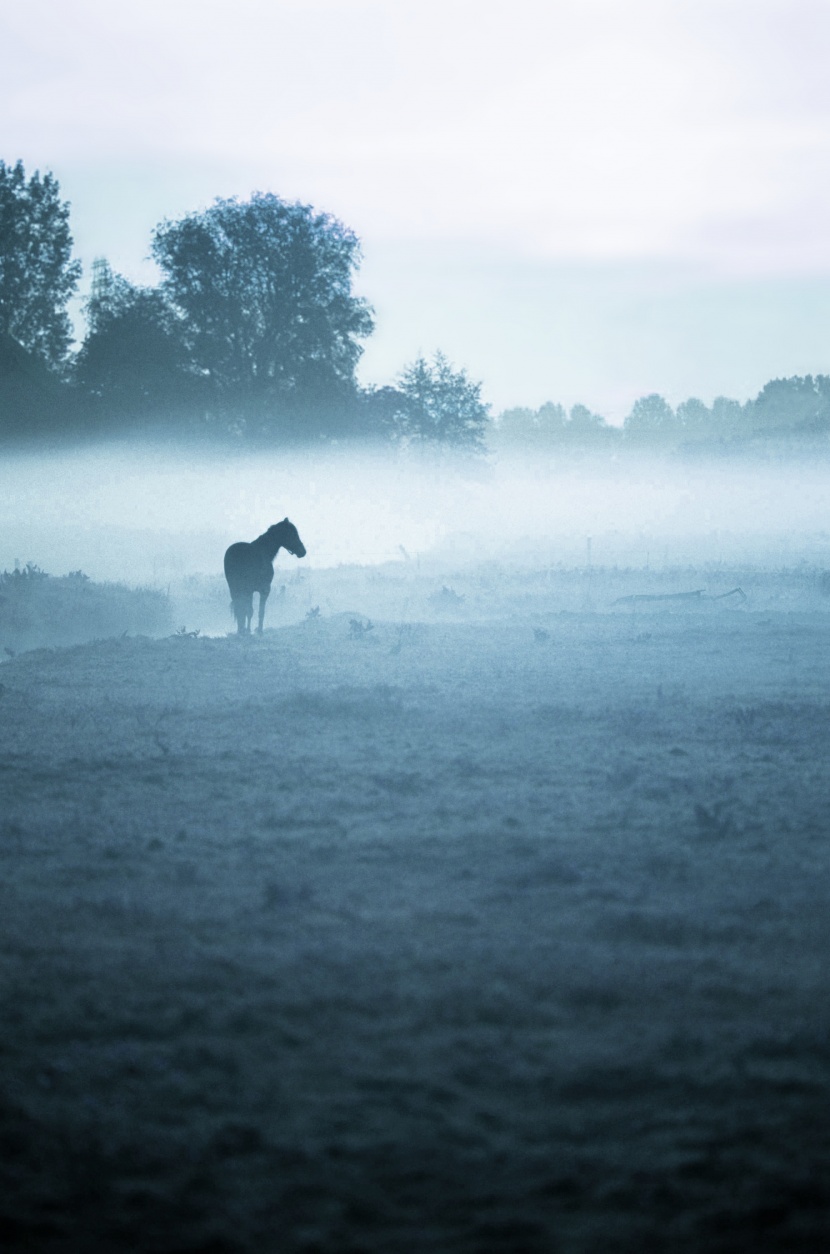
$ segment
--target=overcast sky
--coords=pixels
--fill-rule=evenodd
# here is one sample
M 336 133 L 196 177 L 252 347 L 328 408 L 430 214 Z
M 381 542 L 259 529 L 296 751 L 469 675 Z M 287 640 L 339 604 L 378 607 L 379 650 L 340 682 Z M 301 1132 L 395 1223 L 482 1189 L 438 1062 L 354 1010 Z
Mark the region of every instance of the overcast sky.
M 753 395 L 770 376 L 830 371 L 830 8 L 828 0 L 278 0 L 29 0 L 24 4 L 0 4 L 0 159 L 54 171 L 70 201 L 77 250 L 86 265 L 99 254 L 134 279 L 154 280 L 147 256 L 152 226 L 225 197 L 264 189 L 336 214 L 362 236 L 365 258 L 357 286 L 376 306 L 378 327 L 360 369 L 365 382 L 388 382 L 414 354 L 440 348 L 482 382 L 494 406 L 580 400 L 619 420 L 637 396 L 657 389 L 676 402 L 690 395 Z

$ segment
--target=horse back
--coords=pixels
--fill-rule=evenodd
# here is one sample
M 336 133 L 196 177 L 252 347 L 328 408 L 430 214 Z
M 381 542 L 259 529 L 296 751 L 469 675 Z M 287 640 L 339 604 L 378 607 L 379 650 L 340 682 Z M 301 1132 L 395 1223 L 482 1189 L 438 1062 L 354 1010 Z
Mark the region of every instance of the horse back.
M 262 588 L 269 588 L 273 578 L 273 564 L 257 545 L 246 542 L 238 542 L 231 545 L 227 550 L 224 557 L 224 570 L 232 595 L 237 590 L 242 593 L 258 591 Z

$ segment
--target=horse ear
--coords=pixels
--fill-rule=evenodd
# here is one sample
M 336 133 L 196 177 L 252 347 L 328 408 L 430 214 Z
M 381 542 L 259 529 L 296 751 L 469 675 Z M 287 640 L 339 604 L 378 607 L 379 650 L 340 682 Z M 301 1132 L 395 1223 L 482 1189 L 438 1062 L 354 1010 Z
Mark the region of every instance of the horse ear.
M 286 517 L 283 521 L 284 523 L 288 523 L 289 521 L 288 517 Z

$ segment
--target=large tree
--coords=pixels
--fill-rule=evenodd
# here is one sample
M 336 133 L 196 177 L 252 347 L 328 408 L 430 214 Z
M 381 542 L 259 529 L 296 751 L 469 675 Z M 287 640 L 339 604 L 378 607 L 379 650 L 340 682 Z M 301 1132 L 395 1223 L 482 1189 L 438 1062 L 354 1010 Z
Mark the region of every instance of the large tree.
M 774 435 L 806 434 L 827 431 L 830 427 L 830 377 L 821 375 L 807 377 L 778 378 L 767 383 L 748 409 L 748 416 L 751 427 L 760 433 Z
M 81 264 L 71 259 L 72 239 L 69 228 L 69 204 L 60 199 L 59 183 L 49 172 L 42 176 L 36 171 L 28 180 L 21 160 L 11 167 L 0 161 L 0 333 L 10 336 L 50 368 L 58 370 L 65 364 L 73 330 L 65 307 L 78 286 Z
M 240 413 L 269 428 L 312 410 L 318 413 L 356 397 L 355 371 L 362 349 L 358 341 L 372 333 L 373 321 L 368 304 L 352 294 L 352 282 L 360 257 L 359 238 L 338 220 L 300 203 L 288 203 L 271 194 L 256 193 L 248 200 L 217 200 L 210 209 L 174 222 L 164 221 L 154 232 L 152 252 L 163 273 L 163 291 L 180 317 L 194 366 L 209 382 L 215 403 L 227 412 Z

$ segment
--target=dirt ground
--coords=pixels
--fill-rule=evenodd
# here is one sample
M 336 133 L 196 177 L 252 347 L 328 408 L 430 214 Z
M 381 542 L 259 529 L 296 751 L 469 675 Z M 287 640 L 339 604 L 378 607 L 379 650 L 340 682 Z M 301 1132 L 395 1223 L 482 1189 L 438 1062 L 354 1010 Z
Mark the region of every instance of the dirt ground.
M 265 637 L 120 638 L 18 654 L 0 668 L 0 1244 L 7 1251 L 140 1251 L 162 1254 L 328 1254 L 817 1251 L 830 1239 L 830 886 L 829 875 L 830 603 L 817 573 L 536 572 L 489 594 L 483 582 L 319 572 L 275 599 Z M 747 599 L 620 602 L 618 596 L 739 586 Z M 184 626 L 198 628 L 199 598 L 193 592 Z

